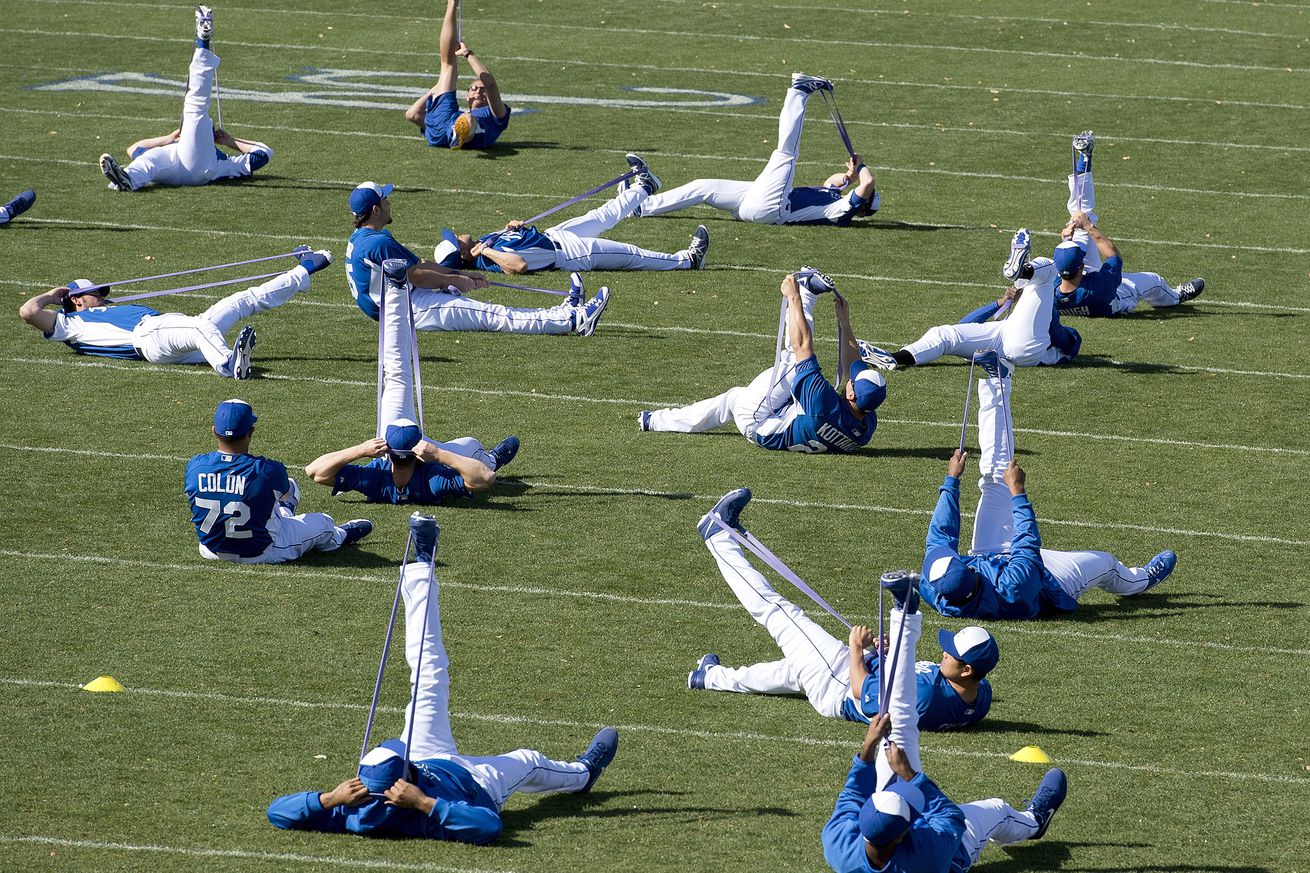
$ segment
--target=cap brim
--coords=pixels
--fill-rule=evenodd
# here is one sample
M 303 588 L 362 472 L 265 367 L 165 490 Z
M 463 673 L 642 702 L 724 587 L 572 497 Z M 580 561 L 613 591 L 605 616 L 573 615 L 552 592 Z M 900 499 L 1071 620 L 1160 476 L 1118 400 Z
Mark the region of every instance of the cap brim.
M 943 628 L 938 631 L 938 642 L 942 651 L 950 655 L 958 660 L 962 660 L 961 656 L 956 650 L 954 643 L 954 633 L 947 629 Z
M 381 196 L 385 198 L 389 197 L 391 193 L 395 190 L 395 186 L 391 184 L 384 184 L 380 186 L 381 192 Z

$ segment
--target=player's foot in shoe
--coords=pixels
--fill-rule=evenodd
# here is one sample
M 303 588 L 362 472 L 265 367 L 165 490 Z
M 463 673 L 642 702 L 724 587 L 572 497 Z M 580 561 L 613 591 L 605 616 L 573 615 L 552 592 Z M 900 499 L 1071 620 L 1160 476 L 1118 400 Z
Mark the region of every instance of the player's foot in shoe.
M 865 363 L 878 369 L 887 371 L 896 370 L 899 366 L 892 354 L 863 340 L 857 340 L 861 358 Z
M 918 585 L 920 581 L 920 574 L 907 570 L 894 570 L 882 574 L 879 581 L 881 586 L 891 594 L 897 607 L 906 613 L 913 613 L 917 611 L 919 600 Z
M 1165 581 L 1175 568 L 1177 563 L 1177 554 L 1171 550 L 1166 550 L 1158 554 L 1150 560 L 1146 566 L 1146 570 L 1149 581 L 1144 591 L 1150 590 Z
M 409 265 L 404 259 L 397 258 L 393 259 L 387 259 L 382 262 L 382 269 L 387 279 L 394 284 L 402 285 L 406 283 Z
M 99 159 L 99 164 L 101 171 L 109 181 L 111 188 L 117 191 L 129 192 L 133 190 L 132 184 L 126 172 L 111 154 L 106 153 L 101 155 Z
M 1012 282 L 1020 278 L 1031 254 L 1031 231 L 1027 228 L 1021 228 L 1013 235 L 1009 256 L 1002 268 L 1002 275 L 1008 280 Z
M 618 732 L 613 727 L 604 727 L 593 738 L 588 747 L 582 754 L 578 756 L 577 761 L 586 765 L 590 773 L 588 780 L 578 793 L 589 792 L 606 767 L 611 764 L 616 754 L 619 740 Z
M 569 277 L 570 283 L 569 293 L 566 299 L 568 304 L 572 306 L 577 307 L 582 305 L 585 297 L 585 284 L 580 274 L 576 272 L 572 272 Z
M 308 273 L 312 274 L 325 268 L 331 264 L 333 260 L 331 252 L 327 250 L 309 251 L 301 256 L 299 263 Z
M 635 174 L 629 182 L 629 186 L 638 185 L 645 189 L 647 193 L 653 195 L 662 187 L 662 182 L 649 168 L 644 159 L 633 153 L 628 153 L 625 158 L 631 169 Z
M 606 286 L 602 286 L 594 297 L 583 306 L 577 317 L 574 331 L 577 336 L 588 337 L 594 334 L 600 318 L 608 304 L 610 297 L 610 289 Z
M 816 295 L 836 291 L 836 286 L 832 279 L 827 275 L 807 265 L 801 267 L 795 274 L 797 283 L 800 288 Z
M 686 250 L 691 262 L 691 269 L 699 270 L 703 268 L 710 244 L 709 231 L 704 225 L 699 225 L 696 229 L 687 250 Z
M 1030 839 L 1036 840 L 1044 836 L 1054 816 L 1066 798 L 1067 792 L 1067 776 L 1060 768 L 1053 768 L 1046 773 L 1026 809 L 1037 818 L 1039 825 L 1038 830 Z
M 1203 278 L 1198 277 L 1177 287 L 1175 290 L 1179 297 L 1180 304 L 1189 302 L 1202 294 L 1206 284 Z
M 688 674 L 687 685 L 690 690 L 704 690 L 707 669 L 711 666 L 716 666 L 721 663 L 717 654 L 707 653 L 700 658 L 695 669 Z
M 373 523 L 366 519 L 356 519 L 345 522 L 340 527 L 346 532 L 341 545 L 349 545 L 362 539 L 370 534 L 373 530 Z
M 740 515 L 753 496 L 749 488 L 742 487 L 734 490 L 723 496 L 710 511 L 703 516 L 699 522 L 697 529 L 703 539 L 707 540 L 721 529 L 713 520 L 716 517 L 729 527 L 742 531 L 740 523 Z
M 516 456 L 520 448 L 521 443 L 517 436 L 509 435 L 502 440 L 488 452 L 495 462 L 494 470 L 498 471 L 509 464 Z
M 29 189 L 16 196 L 0 208 L 0 226 L 3 226 L 30 209 L 36 200 L 36 191 Z
M 830 80 L 820 77 L 799 72 L 793 73 L 791 87 L 808 94 L 817 91 L 833 91 L 833 85 Z
M 978 351 L 973 355 L 973 361 L 975 365 L 984 371 L 989 378 L 996 380 L 1008 378 L 1012 375 L 1012 369 L 1009 361 L 1000 357 L 994 350 Z
M 248 380 L 252 374 L 251 356 L 256 343 L 256 334 L 252 325 L 244 326 L 238 335 L 230 356 L 228 366 L 233 378 L 237 380 Z
M 201 47 L 207 48 L 213 33 L 213 12 L 211 7 L 204 5 L 196 5 L 195 12 L 196 38 Z
M 1093 131 L 1086 130 L 1073 137 L 1072 142 L 1074 153 L 1074 165 L 1075 173 L 1083 173 L 1090 172 L 1095 141 Z
M 413 544 L 412 563 L 432 563 L 438 550 L 440 528 L 435 518 L 416 511 L 410 516 L 409 523 Z
M 651 430 L 651 410 L 640 410 L 638 417 L 639 429 L 644 432 Z

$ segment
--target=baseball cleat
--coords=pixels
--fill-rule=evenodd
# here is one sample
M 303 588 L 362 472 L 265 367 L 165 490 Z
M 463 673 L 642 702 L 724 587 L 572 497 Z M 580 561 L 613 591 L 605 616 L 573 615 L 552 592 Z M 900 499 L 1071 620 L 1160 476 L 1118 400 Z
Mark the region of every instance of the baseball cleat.
M 705 260 L 709 249 L 710 241 L 708 229 L 703 225 L 699 225 L 696 229 L 686 251 L 691 261 L 691 269 L 703 270 Z
M 36 191 L 29 189 L 16 196 L 0 208 L 0 226 L 7 224 L 14 218 L 29 210 L 36 201 Z
M 413 544 L 412 563 L 432 563 L 439 546 L 440 527 L 435 518 L 416 511 L 410 515 L 409 523 Z
M 879 581 L 881 586 L 891 594 L 897 607 L 906 613 L 912 613 L 917 611 L 919 600 L 918 586 L 921 578 L 919 574 L 912 571 L 902 569 L 890 571 L 882 574 Z
M 716 666 L 721 663 L 717 654 L 707 653 L 700 658 L 695 669 L 688 674 L 687 687 L 691 690 L 705 690 L 705 682 L 707 669 L 711 666 Z
M 861 358 L 865 363 L 876 368 L 889 371 L 897 369 L 898 364 L 892 354 L 863 340 L 857 340 Z
M 332 263 L 332 255 L 330 251 L 326 250 L 319 250 L 309 252 L 301 255 L 299 263 L 308 273 L 312 274 L 320 270 L 324 269 Z
M 373 530 L 373 524 L 370 520 L 364 519 L 356 519 L 345 522 L 340 527 L 346 532 L 342 542 L 342 546 L 349 545 L 358 541 L 369 535 Z
M 502 440 L 488 452 L 495 462 L 494 470 L 498 471 L 509 464 L 516 456 L 520 448 L 521 443 L 517 436 L 509 435 Z
M 831 81 L 821 77 L 809 75 L 801 72 L 797 72 L 792 75 L 791 87 L 808 94 L 817 91 L 833 91 L 833 85 Z
M 1006 359 L 1002 358 L 997 352 L 990 350 L 976 352 L 973 357 L 974 364 L 985 372 L 989 378 L 997 380 L 1010 378 L 1012 374 L 1012 363 Z
M 382 268 L 385 275 L 388 280 L 393 283 L 402 285 L 406 283 L 409 266 L 404 259 L 396 258 L 394 259 L 387 259 L 382 262 Z
M 233 378 L 237 380 L 249 380 L 252 375 L 251 355 L 256 343 L 256 334 L 252 325 L 246 325 L 239 333 L 229 358 L 228 366 Z
M 1153 557 L 1145 567 L 1149 581 L 1143 592 L 1150 590 L 1165 581 L 1174 570 L 1177 563 L 1177 554 L 1171 550 L 1165 550 Z
M 606 286 L 602 286 L 594 297 L 583 306 L 575 325 L 574 333 L 585 338 L 594 334 L 600 318 L 608 304 L 610 297 L 610 289 Z
M 207 41 L 212 38 L 213 30 L 213 12 L 211 7 L 204 5 L 196 5 L 195 10 L 196 40 Z
M 729 527 L 744 531 L 740 524 L 740 515 L 752 497 L 750 489 L 743 487 L 729 492 L 720 499 L 713 508 L 700 519 L 697 528 L 703 539 L 707 540 L 721 529 L 712 519 L 717 518 Z
M 807 265 L 801 267 L 795 274 L 797 283 L 800 288 L 816 295 L 836 291 L 836 286 L 832 279 L 827 275 Z
M 644 432 L 651 430 L 651 410 L 640 410 L 638 417 L 639 429 Z
M 1086 130 L 1073 137 L 1072 144 L 1074 155 L 1074 173 L 1083 173 L 1090 172 L 1095 141 L 1093 131 Z
M 1032 798 L 1025 809 L 1038 819 L 1038 830 L 1030 839 L 1036 840 L 1044 836 L 1054 816 L 1066 798 L 1067 792 L 1067 776 L 1060 768 L 1053 768 L 1045 774 Z
M 99 164 L 101 171 L 109 181 L 109 187 L 117 191 L 129 192 L 134 189 L 129 177 L 114 157 L 107 153 L 100 155 Z
M 1205 287 L 1205 279 L 1198 277 L 1177 287 L 1175 290 L 1179 297 L 1179 303 L 1186 303 L 1201 295 Z
M 585 284 L 580 274 L 576 272 L 571 272 L 569 278 L 570 286 L 568 295 L 566 299 L 568 304 L 575 307 L 582 305 L 585 297 Z
M 628 153 L 625 157 L 631 169 L 636 174 L 628 181 L 628 188 L 638 184 L 649 194 L 654 195 L 662 186 L 662 182 L 649 168 L 644 159 L 634 153 Z
M 611 764 L 616 754 L 619 740 L 618 732 L 613 727 L 604 727 L 593 738 L 588 747 L 582 754 L 578 756 L 577 761 L 585 765 L 590 772 L 588 780 L 578 793 L 589 792 L 606 767 Z
M 1024 267 L 1028 262 L 1031 252 L 1031 231 L 1027 228 L 1021 228 L 1013 235 L 1011 245 L 1010 254 L 1002 268 L 1002 275 L 1012 282 L 1020 278 Z

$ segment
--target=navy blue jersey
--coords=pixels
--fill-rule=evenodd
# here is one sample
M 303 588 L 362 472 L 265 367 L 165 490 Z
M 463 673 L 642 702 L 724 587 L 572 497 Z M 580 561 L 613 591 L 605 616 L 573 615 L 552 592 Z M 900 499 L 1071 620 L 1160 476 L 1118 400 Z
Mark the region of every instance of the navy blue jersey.
M 406 488 L 398 488 L 395 483 L 390 458 L 382 457 L 371 461 L 365 465 L 347 465 L 338 472 L 333 485 L 333 494 L 352 491 L 362 493 L 370 503 L 435 505 L 450 497 L 471 497 L 462 477 L 454 468 L 435 462 L 417 462 L 416 468 Z
M 812 355 L 796 366 L 791 394 L 801 410 L 783 429 L 773 433 L 755 436 L 755 442 L 767 449 L 797 451 L 811 453 L 850 453 L 867 444 L 877 426 L 877 415 L 870 410 L 862 421 L 856 418 L 848 404 L 823 377 L 816 357 Z
M 274 507 L 291 489 L 287 469 L 282 463 L 259 456 L 244 454 L 235 455 L 215 451 L 195 456 L 187 464 L 185 478 L 185 490 L 191 505 L 193 520 L 200 543 L 215 554 L 252 558 L 261 555 L 274 540 L 279 522 Z
M 929 661 L 918 661 L 916 665 L 916 683 L 918 722 L 919 730 L 942 731 L 966 727 L 983 719 L 990 709 L 992 694 L 990 683 L 985 679 L 980 681 L 977 697 L 973 703 L 966 703 L 942 675 L 939 665 Z M 860 692 L 860 699 L 858 703 L 848 695 L 843 702 L 842 717 L 849 721 L 867 724 L 879 712 L 880 677 L 879 660 L 876 655 L 868 655 L 865 662 L 869 673 Z
M 422 260 L 415 254 L 396 240 L 388 229 L 378 230 L 362 226 L 351 235 L 346 252 L 346 272 L 351 292 L 359 308 L 370 318 L 376 321 L 380 318 L 380 305 L 384 279 L 381 266 L 385 259 L 404 259 L 410 268 Z
M 535 226 L 525 226 L 516 230 L 507 230 L 490 233 L 478 238 L 487 247 L 498 251 L 518 254 L 526 260 L 528 271 L 533 272 L 544 269 L 549 269 L 555 266 L 557 249 L 555 243 Z M 491 272 L 502 272 L 502 267 L 482 254 L 475 259 L 474 268 Z
M 1099 270 L 1083 275 L 1077 288 L 1069 294 L 1060 293 L 1058 283 L 1055 298 L 1057 310 L 1068 315 L 1082 315 L 1094 317 L 1109 317 L 1115 314 L 1112 306 L 1117 296 L 1117 290 L 1122 280 L 1122 258 L 1116 255 L 1106 259 Z
M 788 215 L 786 224 L 827 225 L 847 226 L 867 203 L 853 190 L 844 195 L 841 188 L 820 186 L 794 188 L 788 195 Z M 876 212 L 878 208 L 878 197 L 876 191 L 871 211 Z
M 453 130 L 455 122 L 465 111 L 460 105 L 454 91 L 448 91 L 434 97 L 429 96 L 426 102 L 423 132 L 426 142 L 433 147 L 450 147 L 455 140 Z M 477 109 L 469 110 L 477 122 L 479 130 L 463 148 L 481 149 L 491 146 L 508 127 L 512 108 L 505 104 L 505 117 L 497 119 L 489 103 Z
M 96 307 L 72 313 L 57 313 L 54 329 L 44 335 L 47 339 L 64 343 L 80 354 L 130 359 L 142 359 L 133 342 L 134 330 L 142 320 L 161 313 L 146 306 L 131 304 Z

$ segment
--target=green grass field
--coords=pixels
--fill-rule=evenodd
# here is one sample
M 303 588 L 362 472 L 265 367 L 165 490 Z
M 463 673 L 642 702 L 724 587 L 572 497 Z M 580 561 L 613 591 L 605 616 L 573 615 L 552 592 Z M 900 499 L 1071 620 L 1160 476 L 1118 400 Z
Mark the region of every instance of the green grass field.
M 314 293 L 258 320 L 257 379 L 237 387 L 204 369 L 76 357 L 9 315 L 0 329 L 0 591 L 1 867 L 12 870 L 355 869 L 482 871 L 823 870 L 819 834 L 863 731 L 819 716 L 803 701 L 687 692 L 686 671 L 708 650 L 735 664 L 777 657 L 774 644 L 735 601 L 695 532 L 696 519 L 727 489 L 751 485 L 750 529 L 849 617 L 873 623 L 876 575 L 920 560 L 929 511 L 958 430 L 968 366 L 954 359 L 894 377 L 876 437 L 853 458 L 763 453 L 731 431 L 701 437 L 637 432 L 639 409 L 693 401 L 749 379 L 771 362 L 780 276 L 808 261 L 836 276 L 862 338 L 902 344 L 997 294 L 1010 232 L 1028 224 L 1046 249 L 1064 220 L 1070 134 L 1095 128 L 1100 221 L 1133 268 L 1209 283 L 1195 305 L 1108 321 L 1070 320 L 1085 336 L 1077 366 L 1022 370 L 1014 380 L 1017 439 L 1047 546 L 1109 549 L 1133 564 L 1173 547 L 1182 561 L 1167 585 L 1131 602 L 1092 592 L 1069 618 L 991 624 L 1003 650 L 992 716 L 972 731 L 924 737 L 924 766 L 953 798 L 1026 800 L 1044 769 L 1007 756 L 1036 743 L 1070 774 L 1071 796 L 1043 841 L 985 853 L 979 869 L 1252 873 L 1310 870 L 1306 594 L 1310 531 L 1294 485 L 1310 454 L 1306 207 L 1310 189 L 1310 5 L 1224 1 L 1037 3 L 554 2 L 467 5 L 464 32 L 519 110 L 500 147 L 481 155 L 425 148 L 397 111 L 435 76 L 436 3 L 258 2 L 216 7 L 225 126 L 276 148 L 274 163 L 247 183 L 117 194 L 106 189 L 95 158 L 176 126 L 181 92 L 114 92 L 90 77 L 127 72 L 182 81 L 191 48 L 190 6 L 105 0 L 0 0 L 0 196 L 36 186 L 37 207 L 0 232 L 6 308 L 77 275 L 102 281 L 274 254 L 302 241 L 345 254 L 348 190 L 364 178 L 394 183 L 395 235 L 423 253 L 446 224 L 481 231 L 536 212 L 624 171 L 623 152 L 640 151 L 669 186 L 704 176 L 753 178 L 774 144 L 777 108 L 793 69 L 832 76 L 853 140 L 877 171 L 883 211 L 852 229 L 748 226 L 707 210 L 625 223 L 610 236 L 661 250 L 679 249 L 701 220 L 714 236 L 707 272 L 597 275 L 615 297 L 593 339 L 457 334 L 420 336 L 429 433 L 523 438 L 523 451 L 490 498 L 440 509 L 443 622 L 452 659 L 456 735 L 469 755 L 529 746 L 572 758 L 603 723 L 621 727 L 620 756 L 590 796 L 511 800 L 502 843 L 486 848 L 275 831 L 263 811 L 278 793 L 332 786 L 353 772 L 410 509 L 342 501 L 302 477 L 303 509 L 374 520 L 378 531 L 358 547 L 280 567 L 218 565 L 200 560 L 181 488 L 184 459 L 209 449 L 213 405 L 236 393 L 261 415 L 254 450 L 295 466 L 372 434 L 376 330 L 350 302 L 341 265 L 315 278 Z M 841 165 L 843 147 L 816 100 L 797 177 L 813 185 Z M 396 657 L 378 730 L 396 733 L 407 687 Z M 351 70 L 354 92 L 292 81 L 314 70 Z M 162 308 L 199 313 L 221 290 L 165 299 Z M 820 307 L 820 359 L 835 362 L 831 309 Z M 77 685 L 108 672 L 128 693 L 91 695 Z M 250 97 L 308 91 L 364 107 Z M 928 616 L 919 657 L 934 658 L 939 616 Z M 538 306 L 540 295 L 502 291 L 496 300 Z

